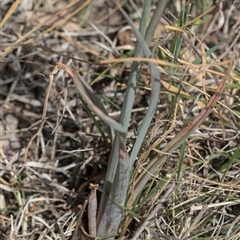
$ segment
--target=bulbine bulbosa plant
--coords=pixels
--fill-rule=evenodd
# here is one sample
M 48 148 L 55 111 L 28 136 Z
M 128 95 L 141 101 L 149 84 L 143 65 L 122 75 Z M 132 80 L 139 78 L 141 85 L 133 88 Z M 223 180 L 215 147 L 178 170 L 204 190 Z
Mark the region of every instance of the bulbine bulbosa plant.
M 87 83 L 76 70 L 62 63 L 57 64 L 58 67 L 65 70 L 72 78 L 82 100 L 86 105 L 103 123 L 107 127 L 109 136 L 111 140 L 111 153 L 109 161 L 99 206 L 96 209 L 96 186 L 92 188 L 91 196 L 89 201 L 88 216 L 89 233 L 94 237 L 109 239 L 113 239 L 118 236 L 123 226 L 124 220 L 127 215 L 134 217 L 134 215 L 128 207 L 129 198 L 134 202 L 148 182 L 157 172 L 161 165 L 163 165 L 168 158 L 196 129 L 207 117 L 212 110 L 223 90 L 227 78 L 230 73 L 232 67 L 232 63 L 223 78 L 215 93 L 209 100 L 205 107 L 196 118 L 190 122 L 164 147 L 162 151 L 158 154 L 150 161 L 145 170 L 140 173 L 133 182 L 131 179 L 134 164 L 143 143 L 146 134 L 148 130 L 155 112 L 159 99 L 161 79 L 157 66 L 158 62 L 154 57 L 154 50 L 150 50 L 149 46 L 152 40 L 154 32 L 168 1 L 164 0 L 159 0 L 153 15 L 149 22 L 149 15 L 152 1 L 146 0 L 144 3 L 140 27 L 139 31 L 118 2 L 118 7 L 130 26 L 137 39 L 133 61 L 122 108 L 120 118 L 118 122 L 109 117 L 103 105 Z M 147 62 L 151 77 L 151 95 L 147 111 L 144 117 L 133 147 L 129 154 L 126 147 L 128 127 L 130 120 L 138 82 L 140 77 L 140 61 Z M 129 189 L 134 191 L 128 194 Z

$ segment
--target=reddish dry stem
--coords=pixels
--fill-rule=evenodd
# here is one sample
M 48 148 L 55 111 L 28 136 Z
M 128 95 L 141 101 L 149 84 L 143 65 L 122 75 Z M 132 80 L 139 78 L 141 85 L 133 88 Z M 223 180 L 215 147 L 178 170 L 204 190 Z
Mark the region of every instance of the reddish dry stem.
M 89 187 L 91 190 L 90 197 L 89 195 L 88 212 L 88 222 L 89 234 L 94 237 L 96 237 L 97 233 L 96 221 L 97 209 L 97 201 L 96 192 L 98 188 L 98 184 L 94 185 L 95 184 L 90 183 Z

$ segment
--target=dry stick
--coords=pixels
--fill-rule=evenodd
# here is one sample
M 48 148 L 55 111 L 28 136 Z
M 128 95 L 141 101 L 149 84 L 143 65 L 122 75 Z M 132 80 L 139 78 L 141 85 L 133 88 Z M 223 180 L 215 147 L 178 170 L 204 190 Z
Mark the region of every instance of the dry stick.
M 226 236 L 229 236 L 231 233 L 234 227 L 237 226 L 240 221 L 240 216 L 237 216 L 233 221 L 230 226 L 226 234 Z M 238 234 L 239 237 L 239 233 L 235 233 Z
M 40 125 L 37 132 L 33 136 L 30 140 L 26 148 L 23 160 L 24 162 L 25 163 L 26 163 L 29 150 L 30 146 L 31 146 L 33 141 L 36 137 L 40 135 L 41 132 L 45 122 L 47 109 L 47 105 L 53 81 L 53 75 L 55 75 L 58 71 L 58 67 L 55 67 L 51 74 L 50 73 L 49 80 L 50 80 L 49 83 L 46 93 L 46 98 L 45 96 L 44 102 L 43 111 Z
M 180 239 L 175 237 L 160 233 L 158 232 L 157 234 L 155 231 L 151 230 L 150 231 L 153 236 L 155 240 L 162 240 L 162 239 L 169 240 L 180 240 Z M 161 239 L 160 238 L 161 236 Z
M 216 31 L 220 29 L 223 25 L 225 21 L 224 12 L 223 14 L 222 7 L 222 1 L 219 1 L 218 12 L 220 16 L 218 17 L 216 17 L 216 14 L 213 18 L 214 21 L 217 19 L 218 23 L 218 26 L 214 28 L 209 31 L 207 30 L 207 33 L 203 36 L 201 40 L 203 41 L 205 39 L 211 34 Z M 208 27 L 209 30 L 209 27 L 210 26 L 211 26 L 210 28 L 213 27 L 212 22 L 214 25 L 214 23 L 211 19 L 211 23 L 210 24 Z
M 81 227 L 82 221 L 82 217 L 86 208 L 86 207 L 88 203 L 88 202 L 86 199 L 82 207 L 82 208 L 79 213 L 79 218 L 78 216 L 77 222 L 74 233 L 72 236 L 71 240 L 82 239 L 80 236 L 80 234 L 78 234 L 79 228 Z
M 99 63 L 101 64 L 116 63 L 133 61 L 142 62 L 146 62 L 146 63 L 150 62 L 158 64 L 163 66 L 179 68 L 184 69 L 186 69 L 186 64 L 190 69 L 190 67 L 199 71 L 199 72 L 202 70 L 206 70 L 206 72 L 214 74 L 220 76 L 224 77 L 225 75 L 226 74 L 207 68 L 210 67 L 219 66 L 228 64 L 232 61 L 229 60 L 225 61 L 215 64 L 206 64 L 208 65 L 199 64 L 197 65 L 189 63 L 180 59 L 177 60 L 181 63 L 179 64 L 169 63 L 169 62 L 159 59 L 148 58 L 140 57 L 130 57 L 128 58 L 120 58 L 110 59 L 100 60 Z M 232 76 L 232 79 L 236 81 L 240 82 L 240 78 L 235 76 Z M 204 69 L 202 68 L 205 67 Z
M 53 134 L 57 129 L 62 121 L 63 118 L 66 110 L 67 104 L 67 100 L 68 92 L 67 83 L 65 83 L 65 89 L 63 91 L 64 95 L 63 108 L 63 109 L 60 120 L 56 122 L 56 125 L 51 134 Z
M 230 53 L 230 49 L 234 47 L 234 45 L 235 47 L 238 41 L 239 43 L 240 34 L 240 30 L 237 35 L 231 44 L 225 52 L 219 57 L 218 58 L 219 61 L 223 58 L 228 54 Z
M 205 182 L 210 184 L 217 185 L 221 187 L 223 187 L 227 189 L 238 190 L 240 190 L 240 186 L 231 184 L 227 184 L 223 183 L 210 180 L 206 179 L 207 178 L 202 178 L 196 175 L 190 173 L 190 175 L 196 179 L 200 180 L 205 183 Z
M 61 226 L 60 222 L 57 222 L 57 225 L 60 233 L 61 239 L 62 240 L 66 240 L 63 230 L 62 226 Z
M 180 235 L 181 239 L 186 238 L 191 235 L 189 234 L 198 226 L 197 224 L 201 221 L 204 214 L 208 208 L 207 205 L 204 205 L 200 212 L 198 214 L 195 218 L 193 222 L 189 228 L 183 233 L 185 235 L 181 236 L 182 234 Z
M 224 76 L 218 88 L 215 93 L 210 99 L 206 106 L 196 118 L 186 127 L 179 132 L 166 146 L 165 148 L 161 151 L 166 153 L 167 154 L 161 156 L 157 155 L 150 163 L 147 167 L 140 175 L 136 181 L 136 185 L 135 189 L 134 198 L 134 200 L 144 187 L 151 177 L 151 176 L 155 174 L 160 166 L 165 163 L 165 162 L 168 158 L 168 155 L 175 151 L 177 147 L 179 147 L 197 128 L 207 117 L 211 112 L 213 108 L 213 107 L 217 102 L 220 96 L 223 91 L 226 81 L 232 69 L 233 65 L 233 61 L 231 61 L 230 66 L 228 70 Z
M 14 2 L 5 15 L 0 23 L 0 28 L 2 28 L 9 18 L 14 12 L 18 6 L 20 4 L 21 0 L 18 0 L 14 1 Z
M 208 67 L 219 66 L 228 64 L 231 61 L 229 60 L 221 62 L 220 62 L 214 65 L 215 64 L 205 64 L 207 65 L 199 64 L 193 64 L 188 62 L 181 59 L 179 59 L 177 60 L 181 63 L 180 64 L 172 63 L 159 59 L 148 58 L 142 57 L 130 57 L 126 58 L 122 58 L 108 59 L 100 60 L 99 63 L 101 64 L 116 63 L 120 63 L 132 61 L 140 62 L 153 63 L 158 64 L 162 66 L 173 67 L 177 68 L 186 69 L 186 67 L 192 68 L 198 70 L 200 70 L 204 68 L 207 72 L 215 74 L 220 76 L 224 76 L 225 74 L 214 70 L 208 69 Z M 237 80 L 235 81 L 240 81 L 240 78 L 234 77 L 233 79 Z M 175 30 L 177 28 L 168 27 L 168 29 L 173 30 L 171 29 Z

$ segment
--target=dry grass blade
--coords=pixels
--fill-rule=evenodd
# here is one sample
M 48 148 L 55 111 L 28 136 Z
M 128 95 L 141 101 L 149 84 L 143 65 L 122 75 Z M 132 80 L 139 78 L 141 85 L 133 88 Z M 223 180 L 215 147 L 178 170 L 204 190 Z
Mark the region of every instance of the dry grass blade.
M 28 155 L 29 149 L 31 146 L 33 141 L 41 132 L 43 128 L 45 121 L 47 110 L 47 106 L 49 98 L 52 85 L 54 77 L 54 75 L 58 72 L 58 68 L 56 66 L 50 75 L 49 74 L 50 79 L 49 80 L 49 84 L 46 92 L 46 96 L 44 101 L 44 105 L 43 109 L 42 118 L 40 125 L 37 132 L 33 135 L 26 148 L 23 159 L 24 163 L 26 163 Z
M 0 23 L 0 28 L 2 28 L 9 18 L 11 15 L 12 17 L 12 15 L 18 6 L 20 4 L 21 0 L 16 0 L 18 1 L 14 1 L 12 5 L 9 9 L 7 13 L 6 15 L 5 13 L 5 15 Z

